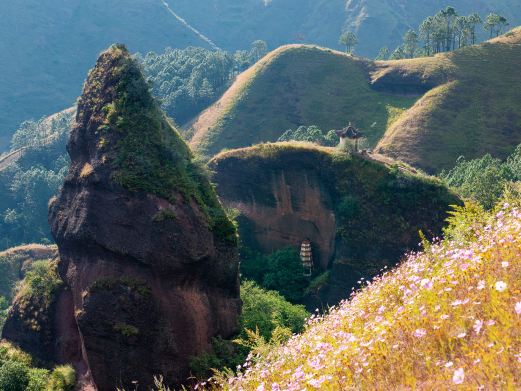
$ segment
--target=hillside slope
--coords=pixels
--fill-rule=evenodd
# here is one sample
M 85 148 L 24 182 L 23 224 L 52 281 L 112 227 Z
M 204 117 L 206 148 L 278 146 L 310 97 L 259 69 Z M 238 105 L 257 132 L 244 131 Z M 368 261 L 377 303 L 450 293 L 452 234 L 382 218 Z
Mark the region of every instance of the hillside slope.
M 519 374 L 521 341 L 521 211 L 504 209 L 490 223 L 483 219 L 470 219 L 468 224 L 462 227 L 468 241 L 447 240 L 431 246 L 423 253 L 411 255 L 397 270 L 385 273 L 336 309 L 323 319 L 311 317 L 307 330 L 260 360 L 253 359 L 246 363 L 238 377 L 217 383 L 216 389 L 235 390 L 291 390 L 310 389 L 333 390 L 362 389 L 410 389 L 427 390 L 464 389 L 519 389 L 521 385 Z
M 431 172 L 453 167 L 458 157 L 476 158 L 488 153 L 501 158 L 507 157 L 521 141 L 521 74 L 517 69 L 521 60 L 521 27 L 501 37 L 482 44 L 435 56 L 408 60 L 373 62 L 326 49 L 302 45 L 284 46 L 272 52 L 240 76 L 220 100 L 200 115 L 192 126 L 191 146 L 204 155 L 211 156 L 226 148 L 242 147 L 265 141 L 276 141 L 285 130 L 303 125 L 316 125 L 324 131 L 341 128 L 349 121 L 353 121 L 365 134 L 367 147 L 377 147 L 377 151 Z
M 190 144 L 202 154 L 211 156 L 226 148 L 242 147 L 265 141 L 276 141 L 285 130 L 303 125 L 316 125 L 323 130 L 340 129 L 346 125 L 348 121 L 353 121 L 365 130 L 370 145 L 374 146 L 385 130 L 387 126 L 396 116 L 414 103 L 417 98 L 379 92 L 370 88 L 368 68 L 370 62 L 335 51 L 304 45 L 288 45 L 273 51 L 251 68 L 239 76 L 236 81 L 220 100 L 200 115 L 192 126 L 194 135 Z
M 0 52 L 4 54 L 0 66 L 0 150 L 5 148 L 9 135 L 22 120 L 39 118 L 70 106 L 80 91 L 84 75 L 93 57 L 112 42 L 126 43 L 133 52 L 161 51 L 166 47 L 183 48 L 190 45 L 207 47 L 211 46 L 195 32 L 194 28 L 225 50 L 247 49 L 255 39 L 265 40 L 271 48 L 290 43 L 311 43 L 339 49 L 338 38 L 343 29 L 353 30 L 360 38 L 357 54 L 374 57 L 381 46 L 395 47 L 409 28 L 416 29 L 424 18 L 437 12 L 448 4 L 438 0 L 198 0 L 195 6 L 193 0 L 117 0 L 106 2 L 99 0 L 47 0 L 40 2 L 33 0 L 3 1 L 0 5 Z M 477 12 L 483 17 L 493 11 L 506 15 L 511 25 L 521 24 L 521 4 L 516 0 L 455 0 L 450 3 L 462 14 Z M 179 18 L 170 13 L 164 4 L 168 5 Z
M 453 167 L 457 158 L 462 155 L 469 159 L 478 158 L 488 153 L 501 158 L 506 158 L 521 141 L 521 73 L 518 68 L 521 61 L 521 28 L 517 28 L 506 35 L 478 46 L 465 48 L 449 54 L 443 54 L 430 59 L 403 60 L 398 62 L 389 62 L 385 65 L 377 64 L 377 69 L 372 75 L 374 85 L 390 85 L 397 79 L 418 78 L 436 78 L 438 74 L 447 74 L 446 83 L 441 81 L 397 121 L 388 130 L 378 145 L 377 151 L 432 172 Z
M 311 310 L 336 304 L 347 297 L 346 293 L 362 277 L 374 276 L 382 267 L 394 265 L 405 251 L 417 248 L 420 230 L 430 237 L 439 236 L 450 205 L 461 202 L 440 181 L 415 174 L 406 167 L 383 163 L 365 155 L 350 155 L 331 148 L 318 147 L 308 143 L 274 143 L 223 152 L 210 161 L 219 196 L 225 205 L 241 212 L 238 218 L 240 239 L 244 247 L 255 253 L 268 254 L 287 247 L 298 249 L 304 239 L 311 240 L 314 256 L 314 277 L 331 270 L 331 278 L 311 292 L 306 302 Z
M 73 104 L 80 92 L 85 75 L 92 61 L 100 51 L 114 42 L 124 42 L 134 51 L 161 51 L 168 46 L 183 47 L 191 45 L 207 47 L 208 45 L 169 14 L 160 1 L 138 0 L 121 1 L 79 0 L 48 0 L 44 1 L 30 0 L 13 1 L 0 4 L 0 51 L 3 55 L 0 64 L 0 137 L 8 137 L 21 121 L 31 118 L 35 119 L 58 111 Z

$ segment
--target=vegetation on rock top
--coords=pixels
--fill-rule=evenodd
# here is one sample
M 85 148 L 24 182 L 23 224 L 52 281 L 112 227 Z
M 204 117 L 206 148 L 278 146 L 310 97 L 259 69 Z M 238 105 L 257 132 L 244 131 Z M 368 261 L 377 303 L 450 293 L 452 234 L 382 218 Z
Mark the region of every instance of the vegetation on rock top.
M 175 202 L 175 195 L 181 193 L 188 199 L 195 200 L 208 217 L 211 228 L 224 238 L 235 241 L 235 228 L 227 217 L 218 200 L 214 190 L 207 178 L 201 165 L 196 162 L 190 150 L 177 131 L 168 121 L 149 91 L 149 86 L 143 76 L 138 63 L 131 56 L 124 46 L 114 45 L 100 57 L 96 66 L 90 73 L 84 89 L 84 93 L 77 106 L 85 111 L 79 113 L 79 119 L 88 112 L 103 116 L 103 122 L 98 129 L 100 136 L 99 149 L 103 152 L 107 151 L 114 170 L 113 177 L 115 182 L 132 191 L 145 191 Z M 114 87 L 114 100 L 100 108 L 102 97 Z M 104 86 L 103 81 L 108 77 L 115 82 L 114 86 Z

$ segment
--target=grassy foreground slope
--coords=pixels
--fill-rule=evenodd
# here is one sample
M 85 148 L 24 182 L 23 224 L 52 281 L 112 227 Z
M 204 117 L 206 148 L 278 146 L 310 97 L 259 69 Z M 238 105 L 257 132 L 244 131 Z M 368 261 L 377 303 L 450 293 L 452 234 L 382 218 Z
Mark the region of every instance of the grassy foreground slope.
M 344 127 L 348 121 L 353 121 L 365 130 L 370 145 L 375 145 L 393 119 L 416 101 L 415 97 L 394 95 L 373 90 L 370 85 L 366 61 L 340 52 L 304 45 L 288 45 L 273 51 L 254 66 L 239 76 L 236 81 L 220 100 L 203 113 L 192 125 L 194 134 L 190 145 L 205 155 L 214 155 L 223 149 L 242 147 L 265 141 L 276 141 L 285 130 L 303 125 L 315 125 L 326 131 Z
M 251 359 L 239 376 L 221 383 L 219 388 L 238 390 L 284 390 L 319 389 L 326 390 L 375 389 L 519 389 L 521 385 L 519 374 L 521 366 L 521 210 L 506 208 L 491 218 L 468 212 L 460 212 L 469 219 L 463 225 L 461 216 L 452 228 L 453 236 L 438 244 L 429 245 L 423 253 L 409 255 L 406 261 L 395 271 L 385 273 L 324 318 L 310 318 L 306 331 L 259 360 Z
M 440 84 L 428 92 L 409 110 L 389 128 L 377 148 L 378 152 L 386 154 L 431 172 L 453 167 L 458 156 L 464 155 L 467 159 L 480 157 L 488 153 L 501 158 L 508 156 L 521 141 L 521 73 L 519 69 L 521 62 L 521 28 L 516 28 L 506 35 L 477 46 L 468 47 L 449 54 L 443 54 L 432 58 L 405 60 L 383 64 L 377 62 L 377 68 L 373 74 L 373 83 L 376 85 L 386 79 L 414 77 L 437 78 L 441 75 L 445 75 L 445 82 L 441 79 L 437 80 Z

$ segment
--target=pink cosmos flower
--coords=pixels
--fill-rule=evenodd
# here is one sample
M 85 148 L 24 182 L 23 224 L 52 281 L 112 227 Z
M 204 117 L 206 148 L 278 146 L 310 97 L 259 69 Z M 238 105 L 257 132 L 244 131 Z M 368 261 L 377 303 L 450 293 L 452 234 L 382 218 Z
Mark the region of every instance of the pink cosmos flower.
M 464 370 L 463 368 L 458 368 L 460 369 L 455 370 L 452 379 L 454 384 L 462 384 L 464 381 L 465 377 Z
M 495 288 L 498 292 L 502 292 L 506 290 L 507 289 L 507 285 L 506 283 L 502 281 L 499 281 L 495 283 Z
M 479 334 L 480 332 L 484 322 L 483 321 L 478 319 L 479 320 L 476 320 L 473 326 L 473 328 L 476 334 Z
M 478 291 L 479 290 L 481 290 L 485 288 L 485 282 L 484 280 L 480 280 L 477 286 Z
M 415 331 L 413 335 L 416 336 L 414 337 L 420 338 L 424 337 L 427 333 L 425 329 L 418 329 L 416 330 Z
M 420 283 L 420 286 L 425 289 L 431 289 L 433 285 L 432 281 L 429 279 L 422 279 Z
M 515 305 L 515 310 L 516 314 L 521 315 L 521 302 L 517 302 Z
M 509 262 L 503 261 L 501 264 L 503 268 L 508 268 L 509 264 Z

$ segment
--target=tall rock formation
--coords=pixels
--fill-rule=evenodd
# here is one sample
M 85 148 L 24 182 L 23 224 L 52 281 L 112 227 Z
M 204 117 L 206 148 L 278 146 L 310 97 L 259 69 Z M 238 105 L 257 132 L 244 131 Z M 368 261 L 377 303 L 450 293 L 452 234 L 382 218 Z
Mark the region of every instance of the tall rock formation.
M 310 284 L 305 302 L 309 309 L 325 308 L 347 298 L 360 279 L 378 275 L 383 267 L 395 265 L 408 250 L 417 250 L 421 231 L 429 238 L 440 236 L 450 205 L 461 204 L 461 200 L 438 180 L 418 174 L 405 165 L 376 155 L 348 154 L 333 148 L 320 147 L 312 144 L 291 142 L 266 144 L 223 152 L 210 161 L 219 194 L 224 204 L 241 212 L 238 219 L 241 241 L 247 253 L 268 254 L 285 247 L 292 247 L 298 250 L 305 239 L 311 240 L 314 262 L 314 278 L 328 271 Z
M 78 113 L 68 146 L 72 164 L 60 194 L 50 205 L 49 221 L 60 255 L 58 271 L 65 285 L 56 301 L 59 307 L 55 321 L 56 361 L 73 361 L 85 388 L 92 387 L 102 390 L 121 388 L 131 389 L 136 380 L 141 387 L 151 386 L 154 375 L 163 375 L 169 384 L 179 384 L 187 379 L 189 358 L 210 349 L 211 338 L 217 335 L 228 337 L 235 333 L 240 309 L 236 229 L 226 216 L 209 181 L 195 162 L 189 149 L 158 108 L 136 63 L 123 46 L 114 45 L 100 56 L 94 69 L 90 72 L 78 105 Z

